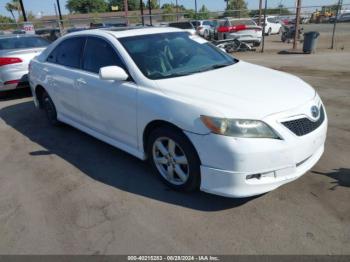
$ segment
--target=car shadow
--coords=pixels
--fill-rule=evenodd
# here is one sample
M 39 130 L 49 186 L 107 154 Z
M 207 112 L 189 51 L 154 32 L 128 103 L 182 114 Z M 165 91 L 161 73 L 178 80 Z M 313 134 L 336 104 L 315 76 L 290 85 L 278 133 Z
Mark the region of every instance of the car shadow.
M 3 101 L 8 101 L 23 98 L 32 96 L 31 92 L 28 86 L 27 88 L 11 90 L 6 91 L 2 91 L 0 94 L 0 102 Z
M 312 173 L 320 175 L 324 175 L 336 180 L 336 181 L 330 183 L 334 185 L 329 189 L 331 190 L 335 190 L 338 186 L 349 187 L 350 187 L 350 169 L 346 168 L 340 168 L 327 173 L 325 172 L 312 171 Z
M 54 154 L 60 157 L 74 166 L 93 179 L 100 182 L 124 191 L 171 204 L 202 211 L 218 211 L 237 207 L 246 203 L 255 198 L 231 199 L 200 192 L 188 193 L 178 192 L 170 189 L 164 184 L 160 180 L 153 172 L 148 164 L 128 154 L 92 137 L 76 129 L 66 125 L 59 127 L 51 127 L 45 117 L 44 113 L 35 109 L 33 102 L 29 101 L 5 107 L 0 110 L 0 117 L 10 126 L 45 149 L 28 153 L 31 157 L 37 157 Z

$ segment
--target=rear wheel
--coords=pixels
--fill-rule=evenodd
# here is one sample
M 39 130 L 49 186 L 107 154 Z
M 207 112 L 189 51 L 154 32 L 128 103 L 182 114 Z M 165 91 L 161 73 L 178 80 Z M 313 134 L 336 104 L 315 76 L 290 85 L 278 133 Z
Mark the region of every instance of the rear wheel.
M 54 126 L 58 126 L 60 123 L 57 118 L 57 112 L 54 104 L 52 100 L 46 91 L 44 91 L 42 95 L 42 102 L 43 108 L 46 114 L 48 121 L 49 119 L 50 124 Z
M 193 191 L 199 188 L 200 182 L 200 162 L 196 151 L 192 144 L 182 132 L 174 128 L 162 127 L 153 131 L 149 136 L 147 150 L 150 162 L 155 171 L 158 173 L 163 182 L 173 189 L 183 191 Z
M 270 36 L 272 31 L 272 30 L 273 29 L 269 28 L 267 34 L 265 35 Z

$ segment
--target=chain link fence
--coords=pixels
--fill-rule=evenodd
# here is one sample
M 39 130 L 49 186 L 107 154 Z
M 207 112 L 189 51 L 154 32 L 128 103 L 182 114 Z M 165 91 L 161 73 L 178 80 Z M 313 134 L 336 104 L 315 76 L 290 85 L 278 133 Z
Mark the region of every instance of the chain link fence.
M 228 17 L 236 19 L 249 18 L 255 17 L 259 15 L 259 10 L 230 10 L 211 12 L 189 12 L 185 11 L 173 12 L 168 12 L 162 9 L 152 10 L 151 14 L 145 8 L 143 16 L 139 11 L 129 11 L 127 16 L 122 12 L 65 15 L 61 22 L 57 16 L 45 16 L 40 19 L 33 19 L 30 21 L 34 26 L 36 34 L 44 36 L 51 40 L 55 40 L 60 35 L 83 29 L 114 26 L 132 26 L 141 25 L 166 26 L 169 22 L 184 21 L 191 21 L 195 19 L 201 19 L 218 20 Z M 302 6 L 300 20 L 302 32 L 315 31 L 320 32 L 319 49 L 329 49 L 333 41 L 333 34 L 334 22 L 338 22 L 334 36 L 335 48 L 340 49 L 350 49 L 350 2 L 348 3 L 343 3 L 341 7 L 337 5 L 329 6 Z M 267 8 L 267 16 L 274 16 L 277 20 L 287 24 L 287 26 L 292 26 L 295 21 L 296 7 Z M 290 43 L 282 43 L 280 35 L 273 35 L 265 38 L 265 50 L 277 51 L 290 48 Z M 24 22 L 16 23 L 0 23 L 0 34 L 19 33 L 23 33 Z M 336 14 L 339 7 L 337 19 Z M 264 14 L 264 10 L 262 10 L 262 15 Z

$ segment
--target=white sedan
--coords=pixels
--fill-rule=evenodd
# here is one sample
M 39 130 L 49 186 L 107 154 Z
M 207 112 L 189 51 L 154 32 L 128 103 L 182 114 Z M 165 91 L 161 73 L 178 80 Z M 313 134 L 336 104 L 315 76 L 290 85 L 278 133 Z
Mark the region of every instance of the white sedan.
M 143 160 L 149 160 L 155 171 L 166 184 L 177 190 L 192 191 L 198 189 L 211 193 L 231 197 L 245 197 L 265 193 L 300 177 L 316 164 L 323 152 L 327 128 L 327 115 L 320 98 L 311 86 L 294 76 L 238 60 L 223 52 L 198 36 L 192 36 L 180 29 L 170 28 L 141 28 L 120 31 L 106 30 L 93 30 L 74 33 L 64 36 L 50 46 L 40 55 L 32 60 L 30 67 L 30 82 L 36 106 L 44 109 L 50 122 L 55 125 L 64 122 Z
M 276 34 L 280 34 L 282 29 L 282 25 L 279 21 L 277 17 L 273 16 L 267 16 L 265 20 L 265 29 L 264 33 L 267 35 Z M 264 19 L 262 16 L 261 21 L 261 25 L 264 26 Z M 259 19 L 257 16 L 254 20 L 257 24 L 259 20 Z

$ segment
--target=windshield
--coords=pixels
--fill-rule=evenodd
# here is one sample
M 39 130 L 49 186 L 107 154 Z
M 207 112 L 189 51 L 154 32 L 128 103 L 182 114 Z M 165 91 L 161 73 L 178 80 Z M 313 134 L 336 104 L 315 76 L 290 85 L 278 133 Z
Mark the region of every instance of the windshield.
M 212 70 L 234 64 L 237 60 L 218 49 L 214 46 L 201 38 L 197 36 L 191 36 L 185 32 L 167 33 L 147 35 L 119 38 L 119 40 L 134 61 L 145 76 L 154 80 L 182 76 Z
M 232 20 L 230 21 L 232 26 L 241 25 L 256 25 L 254 21 L 249 19 L 245 20 L 241 19 L 239 20 Z
M 0 50 L 13 49 L 21 49 L 30 48 L 43 47 L 47 46 L 51 43 L 50 42 L 40 37 L 5 37 L 7 38 L 0 39 Z

